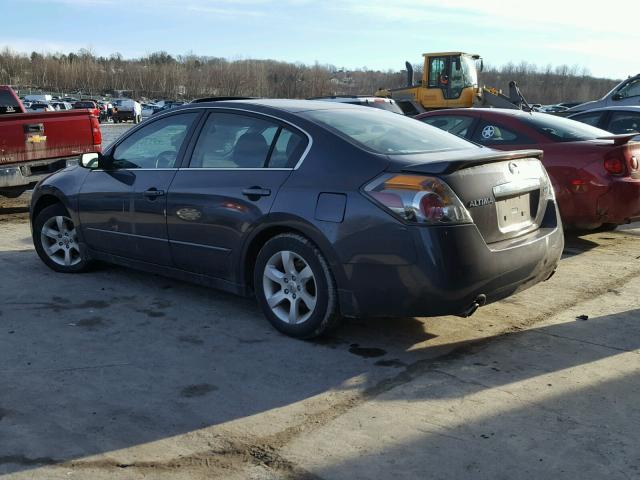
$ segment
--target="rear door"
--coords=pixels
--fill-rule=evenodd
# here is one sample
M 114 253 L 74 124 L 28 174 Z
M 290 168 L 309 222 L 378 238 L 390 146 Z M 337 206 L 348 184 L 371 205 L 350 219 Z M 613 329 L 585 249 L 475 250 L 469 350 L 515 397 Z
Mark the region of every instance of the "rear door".
M 175 267 L 223 279 L 230 280 L 233 261 L 239 251 L 245 232 L 271 210 L 271 206 L 280 187 L 289 176 L 308 145 L 308 137 L 296 128 L 273 118 L 236 111 L 211 110 L 197 139 L 193 142 L 188 165 L 178 171 L 170 187 L 167 208 L 170 247 Z

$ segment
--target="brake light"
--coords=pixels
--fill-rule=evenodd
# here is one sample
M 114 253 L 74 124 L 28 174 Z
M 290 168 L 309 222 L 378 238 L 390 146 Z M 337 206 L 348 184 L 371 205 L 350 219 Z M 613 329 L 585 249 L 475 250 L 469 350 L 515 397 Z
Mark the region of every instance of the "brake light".
M 438 178 L 419 175 L 401 174 L 385 174 L 369 183 L 364 188 L 365 193 L 374 200 L 403 220 L 414 223 L 433 224 L 453 224 L 472 223 L 471 216 L 460 200 L 447 184 Z
M 97 118 L 94 116 L 90 116 L 90 121 L 91 129 L 92 133 L 93 145 L 101 145 L 102 141 L 101 131 L 100 129 L 100 125 Z
M 621 175 L 625 173 L 625 166 L 624 159 L 617 156 L 613 156 L 611 157 L 605 158 L 604 163 L 604 167 L 607 172 L 613 175 Z

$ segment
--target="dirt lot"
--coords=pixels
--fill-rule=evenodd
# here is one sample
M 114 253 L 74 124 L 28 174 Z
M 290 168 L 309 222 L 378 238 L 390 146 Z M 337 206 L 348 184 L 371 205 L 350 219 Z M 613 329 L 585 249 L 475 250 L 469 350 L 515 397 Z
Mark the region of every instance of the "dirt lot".
M 105 479 L 178 478 L 272 479 L 473 478 L 491 479 L 588 478 L 627 479 L 640 477 L 640 227 L 569 238 L 560 269 L 553 279 L 497 304 L 484 307 L 468 320 L 455 317 L 349 321 L 333 337 L 317 342 L 298 342 L 274 332 L 252 301 L 160 277 L 106 265 L 83 275 L 59 275 L 47 269 L 38 259 L 31 245 L 25 197 L 0 203 L 0 267 L 2 274 L 0 309 L 0 477 L 15 479 Z

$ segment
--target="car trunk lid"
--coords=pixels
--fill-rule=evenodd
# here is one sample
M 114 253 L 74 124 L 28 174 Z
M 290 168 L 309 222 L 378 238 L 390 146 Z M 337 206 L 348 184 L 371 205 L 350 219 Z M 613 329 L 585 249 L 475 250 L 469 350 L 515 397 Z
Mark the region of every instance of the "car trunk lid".
M 546 173 L 540 161 L 543 152 L 536 150 L 501 152 L 481 150 L 482 154 L 474 150 L 468 153 L 459 150 L 457 155 L 448 154 L 436 161 L 423 157 L 422 162 L 403 166 L 402 171 L 436 175 L 442 179 L 453 189 L 469 212 L 475 224 L 488 244 L 506 240 L 532 232 L 540 227 L 546 208 L 546 203 L 551 187 Z

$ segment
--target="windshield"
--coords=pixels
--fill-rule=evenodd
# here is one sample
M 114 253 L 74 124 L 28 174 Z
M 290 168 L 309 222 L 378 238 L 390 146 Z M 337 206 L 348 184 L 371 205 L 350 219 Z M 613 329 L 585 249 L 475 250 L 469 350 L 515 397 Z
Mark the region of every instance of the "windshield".
M 554 140 L 564 142 L 591 140 L 602 137 L 610 136 L 611 133 L 574 120 L 541 113 L 532 113 L 532 114 L 520 117 L 528 124 L 541 133 Z
M 478 83 L 478 78 L 476 64 L 475 60 L 468 56 L 462 54 L 461 58 L 463 69 L 464 85 L 465 87 L 472 86 L 477 87 Z
M 304 112 L 305 116 L 343 137 L 354 142 L 364 149 L 382 154 L 408 154 L 438 151 L 480 148 L 469 142 L 436 128 L 410 118 L 377 109 L 356 108 L 346 109 L 314 110 Z

